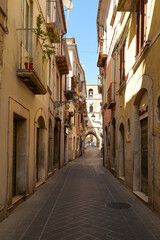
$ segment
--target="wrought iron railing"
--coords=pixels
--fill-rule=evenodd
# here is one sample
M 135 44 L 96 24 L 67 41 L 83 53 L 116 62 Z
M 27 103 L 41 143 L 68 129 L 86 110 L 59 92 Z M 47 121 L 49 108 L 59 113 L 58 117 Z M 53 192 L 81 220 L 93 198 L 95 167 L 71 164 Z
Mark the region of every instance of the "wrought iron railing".
M 17 29 L 17 30 L 19 37 L 19 65 L 18 70 L 35 71 L 38 77 L 42 84 L 46 87 L 47 83 L 47 60 L 44 56 L 43 50 L 40 41 L 37 36 L 34 29 Z

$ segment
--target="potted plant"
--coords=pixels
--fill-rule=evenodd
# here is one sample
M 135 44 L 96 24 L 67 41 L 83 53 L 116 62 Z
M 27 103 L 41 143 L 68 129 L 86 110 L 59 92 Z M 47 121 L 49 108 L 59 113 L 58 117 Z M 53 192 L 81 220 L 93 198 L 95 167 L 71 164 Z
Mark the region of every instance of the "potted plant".
M 65 110 L 68 110 L 70 106 L 68 103 L 65 107 Z
M 67 117 L 64 122 L 65 124 L 69 124 L 69 119 Z
M 29 69 L 33 69 L 33 57 L 29 57 Z
M 74 116 L 74 112 L 69 112 L 69 117 L 73 117 Z
M 25 64 L 25 69 L 28 69 L 28 64 L 29 66 L 28 62 L 28 58 L 29 59 L 27 55 L 25 58 L 24 66 Z

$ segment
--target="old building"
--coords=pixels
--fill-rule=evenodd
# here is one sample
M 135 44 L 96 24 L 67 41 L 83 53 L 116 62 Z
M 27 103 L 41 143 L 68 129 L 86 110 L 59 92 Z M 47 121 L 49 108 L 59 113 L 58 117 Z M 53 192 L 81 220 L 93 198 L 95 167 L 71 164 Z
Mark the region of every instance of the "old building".
M 67 145 L 64 122 L 64 104 L 61 103 L 66 100 L 64 95 L 65 87 L 65 76 L 71 68 L 68 51 L 65 39 L 63 37 L 66 32 L 66 25 L 62 0 L 58 1 L 39 1 L 31 0 L 13 1 L 9 0 L 7 1 L 0 1 L 0 22 L 1 20 L 0 32 L 0 124 L 1 133 L 0 138 L 0 216 L 1 220 L 9 214 L 19 202 L 24 200 L 33 193 L 40 185 L 44 183 L 51 174 L 58 168 L 62 167 L 67 160 L 64 149 L 67 149 Z
M 71 70 L 67 76 L 66 81 L 66 97 L 70 100 L 69 107 L 67 114 L 71 115 L 70 116 L 69 123 L 70 123 L 69 134 L 69 160 L 72 160 L 81 155 L 84 151 L 84 132 L 86 125 L 85 116 L 86 118 L 86 101 L 85 103 L 86 95 L 86 87 L 85 74 L 80 62 L 79 58 L 77 45 L 74 37 L 70 37 L 72 38 L 66 38 L 70 58 L 71 66 Z M 66 121 L 68 121 L 67 118 Z
M 101 148 L 102 146 L 102 113 L 101 109 L 102 97 L 100 84 L 88 84 L 86 85 L 87 91 L 87 96 L 86 101 L 87 105 L 88 119 L 87 128 L 85 132 L 86 138 L 88 135 L 92 135 L 96 137 L 97 141 L 97 147 Z
M 160 74 L 158 65 L 160 58 L 158 51 L 158 47 L 160 43 L 159 32 L 160 21 L 158 11 L 160 4 L 159 0 L 152 0 L 124 1 L 120 0 L 114 1 L 112 0 L 104 1 L 99 1 L 97 17 L 97 31 L 99 48 L 97 65 L 100 69 L 100 73 L 103 80 L 103 106 L 104 128 L 104 163 L 119 179 L 154 210 L 160 214 L 160 189 L 159 185 L 160 177 L 159 152 L 160 151 L 159 140 L 160 129 L 159 126 L 159 109 L 160 89 L 159 78 Z

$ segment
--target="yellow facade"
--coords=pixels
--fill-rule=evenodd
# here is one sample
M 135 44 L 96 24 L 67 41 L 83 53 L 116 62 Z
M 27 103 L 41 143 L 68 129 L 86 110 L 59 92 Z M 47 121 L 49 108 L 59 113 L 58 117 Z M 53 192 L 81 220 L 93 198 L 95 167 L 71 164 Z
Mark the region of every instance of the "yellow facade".
M 137 4 L 142 2 L 133 3 L 132 7 L 128 5 L 128 1 L 126 0 L 125 6 L 120 9 L 119 5 L 115 4 L 117 11 L 113 13 L 113 1 L 103 2 L 99 3 L 99 9 L 106 7 L 106 12 L 108 7 L 107 24 L 106 28 L 108 42 L 106 46 L 108 50 L 106 64 L 103 68 L 106 73 L 105 95 L 108 90 L 109 80 L 107 74 L 113 71 L 109 64 L 113 57 L 113 54 L 116 54 L 116 93 L 115 109 L 110 109 L 104 110 L 104 116 L 108 116 L 105 121 L 106 130 L 111 123 L 111 146 L 108 145 L 108 140 L 104 140 L 105 162 L 108 168 L 112 171 L 110 164 L 113 149 L 115 149 L 115 167 L 114 172 L 117 177 L 137 195 L 145 201 L 149 206 L 160 214 L 160 190 L 159 186 L 160 176 L 160 168 L 159 159 L 160 147 L 159 143 L 160 125 L 159 113 L 160 91 L 160 84 L 159 80 L 160 72 L 159 64 L 160 60 L 160 55 L 158 49 L 160 42 L 160 22 L 158 9 L 160 8 L 160 2 L 157 0 L 152 0 L 145 1 L 146 5 L 145 15 L 146 19 L 146 26 L 144 29 L 144 43 L 138 54 L 136 53 L 137 45 Z M 121 75 L 123 58 L 121 57 L 123 44 L 125 44 L 124 56 L 125 74 L 125 80 L 121 83 Z M 113 139 L 113 127 L 112 125 L 113 115 L 116 122 L 116 132 L 114 142 Z M 101 19 L 101 11 L 97 17 L 98 23 L 105 24 L 105 19 Z M 105 139 L 108 139 L 108 132 L 104 131 Z M 99 38 L 104 38 L 99 29 Z M 103 105 L 107 104 L 107 100 L 104 100 Z M 129 11 L 124 9 L 129 6 Z M 116 2 L 120 4 L 121 0 Z M 110 24 L 112 18 L 112 27 Z M 113 81 L 113 77 L 111 77 L 111 82 Z M 111 2 L 110 7 L 108 2 Z

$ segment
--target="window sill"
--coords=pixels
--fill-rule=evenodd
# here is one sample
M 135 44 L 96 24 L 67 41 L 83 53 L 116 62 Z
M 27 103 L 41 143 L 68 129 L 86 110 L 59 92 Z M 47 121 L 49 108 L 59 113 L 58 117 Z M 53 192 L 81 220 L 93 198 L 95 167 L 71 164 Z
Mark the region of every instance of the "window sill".
M 151 41 L 150 43 L 149 39 L 148 41 L 146 41 L 140 52 L 136 57 L 135 62 L 132 68 L 133 70 L 134 73 L 139 66 L 143 59 L 144 55 L 147 51 L 149 49 Z

